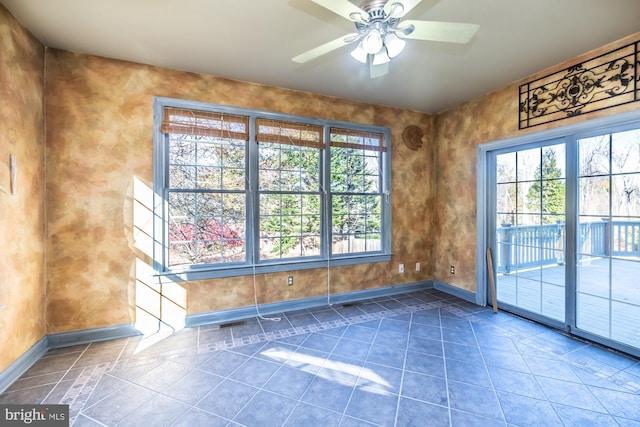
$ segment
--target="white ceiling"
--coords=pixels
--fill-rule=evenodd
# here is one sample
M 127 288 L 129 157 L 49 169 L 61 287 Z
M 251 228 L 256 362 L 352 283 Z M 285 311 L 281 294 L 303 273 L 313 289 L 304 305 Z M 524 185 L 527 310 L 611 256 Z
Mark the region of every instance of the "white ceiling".
M 72 51 L 305 91 L 426 112 L 439 112 L 640 30 L 640 0 L 424 0 L 404 18 L 480 24 L 480 29 L 468 45 L 408 40 L 406 49 L 390 63 L 390 74 L 376 79 L 369 79 L 367 66 L 352 59 L 347 46 L 305 64 L 293 63 L 291 57 L 355 30 L 353 23 L 308 0 L 0 0 L 44 45 Z

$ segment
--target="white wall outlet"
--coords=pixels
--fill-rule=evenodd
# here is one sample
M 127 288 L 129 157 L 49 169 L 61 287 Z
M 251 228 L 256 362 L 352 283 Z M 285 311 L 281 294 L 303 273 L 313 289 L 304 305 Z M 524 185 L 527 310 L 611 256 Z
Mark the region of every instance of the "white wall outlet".
M 415 267 L 416 271 L 420 271 L 421 267 L 420 263 L 418 262 Z
M 399 264 L 399 273 L 404 273 L 404 264 Z

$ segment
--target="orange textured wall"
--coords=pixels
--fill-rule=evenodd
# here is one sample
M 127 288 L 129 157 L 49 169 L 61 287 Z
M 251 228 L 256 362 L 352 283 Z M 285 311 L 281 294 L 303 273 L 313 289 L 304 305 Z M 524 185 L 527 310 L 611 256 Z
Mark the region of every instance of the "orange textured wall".
M 536 74 L 499 90 L 458 106 L 437 116 L 433 139 L 436 147 L 437 177 L 436 220 L 435 279 L 472 292 L 476 292 L 476 190 L 477 180 L 476 169 L 478 145 L 485 143 L 601 117 L 620 113 L 640 108 L 640 102 L 633 103 L 571 118 L 525 130 L 518 130 L 518 85 L 595 57 L 640 39 L 640 32 Z M 456 265 L 456 275 L 449 274 L 449 265 Z
M 44 50 L 41 44 L 18 23 L 4 7 L 0 5 L 0 91 L 2 95 L 0 105 L 0 186 L 10 191 L 10 176 L 9 161 L 10 155 L 15 155 L 17 168 L 16 193 L 12 196 L 0 191 L 0 305 L 5 305 L 0 311 L 0 372 L 28 350 L 45 335 L 44 318 L 45 299 L 44 240 L 44 117 L 43 113 L 44 75 Z
M 152 178 L 152 104 L 155 95 L 390 127 L 392 132 L 392 208 L 393 262 L 334 268 L 331 272 L 332 292 L 338 293 L 433 279 L 433 210 L 435 195 L 432 134 L 433 117 L 427 114 L 321 96 L 309 93 L 236 81 L 49 49 L 46 54 L 47 74 L 46 100 L 47 122 L 47 195 L 48 223 L 47 332 L 52 333 L 128 323 L 141 316 L 171 316 L 169 312 L 193 314 L 254 304 L 253 277 L 239 277 L 184 283 L 159 283 L 150 270 L 149 234 Z M 324 295 L 327 288 L 326 270 L 320 269 L 257 276 L 256 284 L 259 303 L 264 303 Z M 426 135 L 422 149 L 413 152 L 401 142 L 402 131 L 409 124 L 419 125 Z M 292 274 L 296 285 L 288 288 L 285 277 Z M 407 273 L 398 274 L 398 263 L 406 263 Z M 415 272 L 415 262 L 421 262 L 422 271 Z M 159 292 L 166 296 L 160 309 Z

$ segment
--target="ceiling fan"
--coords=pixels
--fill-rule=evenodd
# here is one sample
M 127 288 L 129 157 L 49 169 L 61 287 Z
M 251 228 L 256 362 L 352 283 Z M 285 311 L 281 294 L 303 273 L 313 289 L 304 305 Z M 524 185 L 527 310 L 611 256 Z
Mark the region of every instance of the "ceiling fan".
M 390 59 L 398 55 L 404 48 L 406 43 L 403 39 L 411 39 L 458 43 L 467 43 L 473 36 L 480 26 L 473 24 L 428 21 L 414 20 L 400 20 L 408 13 L 422 0 L 364 0 L 360 7 L 348 0 L 310 0 L 315 3 L 355 23 L 356 31 L 321 45 L 296 56 L 292 60 L 299 63 L 304 63 L 337 49 L 352 43 L 357 42 L 356 48 L 350 53 L 352 57 L 362 63 L 368 64 L 371 78 L 379 77 L 388 73 Z

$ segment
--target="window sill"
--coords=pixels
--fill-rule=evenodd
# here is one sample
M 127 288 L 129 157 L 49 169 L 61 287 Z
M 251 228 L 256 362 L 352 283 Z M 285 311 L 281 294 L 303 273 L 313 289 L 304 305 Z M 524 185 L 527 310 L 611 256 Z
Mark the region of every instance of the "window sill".
M 335 258 L 329 261 L 325 260 L 301 261 L 281 262 L 277 263 L 256 265 L 255 267 L 248 265 L 237 266 L 221 268 L 194 268 L 189 270 L 157 272 L 156 276 L 161 278 L 161 280 L 186 281 L 204 280 L 209 279 L 252 275 L 254 273 L 261 274 L 313 269 L 382 262 L 388 262 L 391 258 L 391 254 L 378 254 L 374 255 L 364 255 Z

